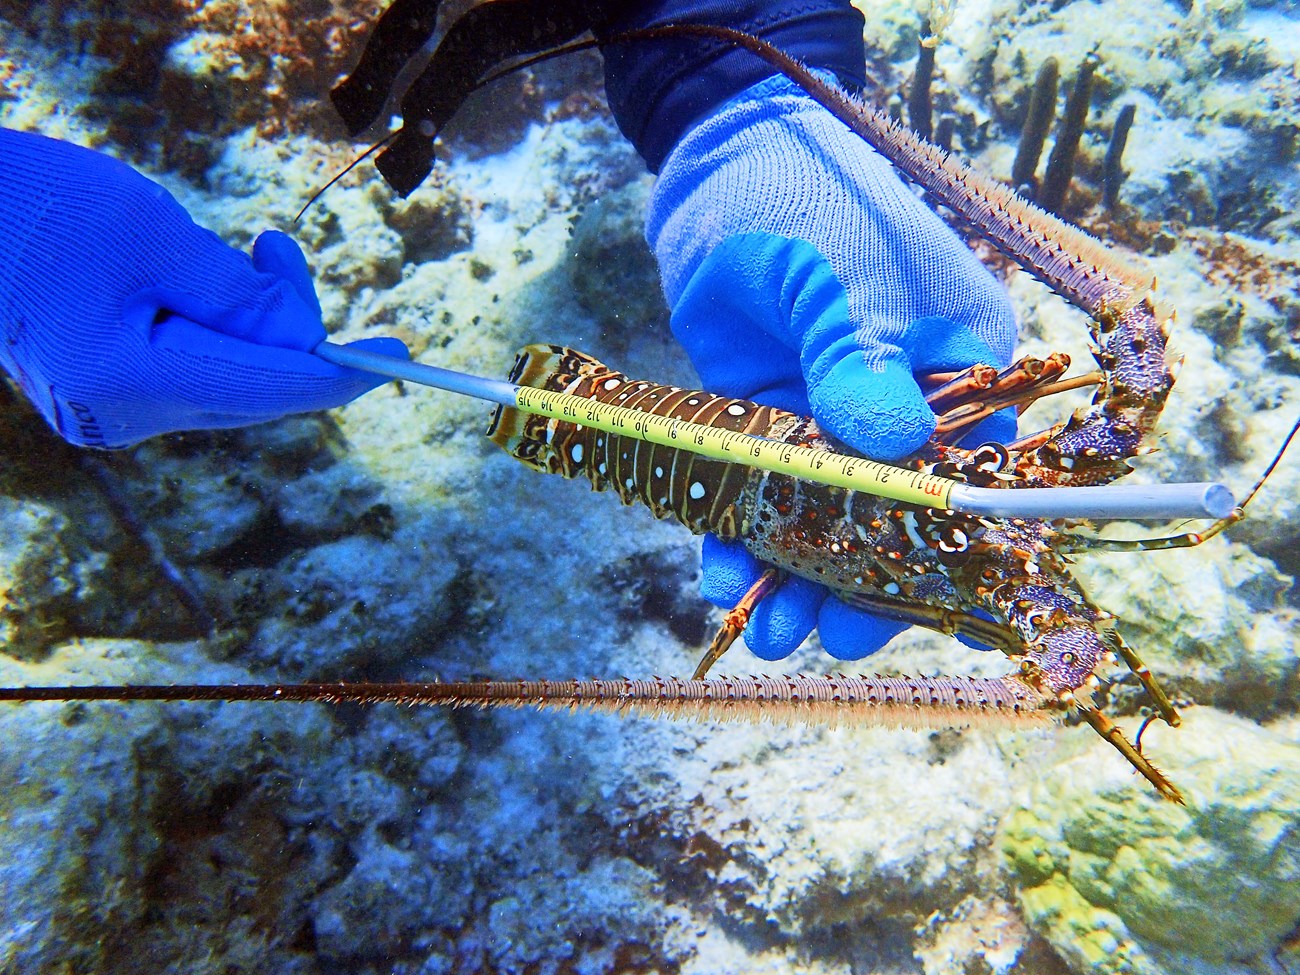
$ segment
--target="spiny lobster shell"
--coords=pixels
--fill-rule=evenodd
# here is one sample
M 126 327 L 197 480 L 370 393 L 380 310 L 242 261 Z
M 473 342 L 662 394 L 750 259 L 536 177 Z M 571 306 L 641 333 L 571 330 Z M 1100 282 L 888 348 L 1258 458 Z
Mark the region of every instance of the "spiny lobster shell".
M 699 458 L 504 409 L 495 419 L 489 436 L 515 456 L 539 470 L 589 478 L 598 491 L 612 486 L 626 504 L 641 499 L 659 518 L 672 514 L 695 532 L 710 531 L 739 540 L 764 562 L 825 584 L 848 602 L 950 632 L 981 632 L 979 612 L 993 616 L 995 640 L 1020 666 L 1012 678 L 1039 692 L 1047 707 L 1080 707 L 1088 721 L 1168 797 L 1179 794 L 1088 700 L 1098 666 L 1120 652 L 1169 722 L 1178 717 L 1138 659 L 1117 637 L 1108 615 L 1092 604 L 1053 549 L 1054 528 L 1044 521 L 976 518 L 900 504 Z M 1155 304 L 1152 282 L 1087 235 L 976 172 L 892 119 L 814 75 L 800 63 L 756 38 L 729 29 L 675 25 L 670 30 L 725 38 L 766 60 L 795 81 L 938 202 L 948 206 L 1006 255 L 1089 315 L 1094 354 L 1103 375 L 1093 402 L 1064 422 L 1027 440 L 1009 473 L 1015 486 L 1095 485 L 1123 476 L 1155 427 L 1174 379 L 1166 349 L 1168 310 Z M 812 421 L 754 404 L 630 379 L 581 354 L 555 345 L 526 348 L 515 368 L 516 381 L 831 451 Z M 945 465 L 945 473 L 972 477 L 982 468 L 972 453 L 934 443 L 925 461 Z

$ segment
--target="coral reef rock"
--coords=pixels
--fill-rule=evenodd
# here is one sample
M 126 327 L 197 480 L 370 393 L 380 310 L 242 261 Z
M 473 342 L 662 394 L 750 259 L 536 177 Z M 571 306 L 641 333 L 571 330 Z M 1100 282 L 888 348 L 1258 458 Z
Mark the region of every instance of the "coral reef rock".
M 1002 835 L 1002 849 L 1019 887 L 1019 901 L 1027 919 L 1079 973 L 1149 975 L 1173 972 L 1271 972 L 1269 959 L 1300 922 L 1300 747 L 1293 738 L 1210 709 L 1189 710 L 1182 728 L 1149 730 L 1147 745 L 1158 747 L 1162 766 L 1187 794 L 1186 807 L 1159 799 L 1130 770 L 1106 761 L 1106 746 L 1100 742 L 1042 777 L 1028 804 L 1008 817 Z

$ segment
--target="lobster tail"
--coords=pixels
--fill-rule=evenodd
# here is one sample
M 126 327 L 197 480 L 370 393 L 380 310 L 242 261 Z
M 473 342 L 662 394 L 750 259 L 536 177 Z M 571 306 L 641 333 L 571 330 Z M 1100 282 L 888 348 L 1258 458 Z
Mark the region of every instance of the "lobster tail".
M 563 455 L 554 450 L 554 433 L 560 421 L 498 405 L 486 434 L 489 439 L 524 464 L 538 471 L 573 477 L 582 460 L 581 452 L 575 459 L 571 450 L 567 466 Z M 567 347 L 547 344 L 533 344 L 520 349 L 508 380 L 517 385 L 560 392 L 573 392 L 583 381 L 617 374 L 593 357 Z
M 712 532 L 729 539 L 741 535 L 740 499 L 751 476 L 751 468 L 710 459 L 685 451 L 605 432 L 572 421 L 560 420 L 500 407 L 486 435 L 529 468 L 570 478 L 586 476 L 596 491 L 614 490 L 624 504 L 643 503 L 659 518 L 674 517 L 696 533 Z M 631 379 L 583 353 L 557 345 L 529 345 L 520 351 L 509 379 L 520 385 L 565 393 L 630 410 L 775 439 L 806 438 L 811 425 L 788 413 L 748 401 Z

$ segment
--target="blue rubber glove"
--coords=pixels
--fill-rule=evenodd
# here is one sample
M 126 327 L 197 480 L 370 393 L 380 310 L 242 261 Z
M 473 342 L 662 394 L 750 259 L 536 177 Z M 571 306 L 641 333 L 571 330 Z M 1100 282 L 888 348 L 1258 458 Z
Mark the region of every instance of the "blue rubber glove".
M 0 129 L 0 236 L 6 242 L 0 268 L 0 366 L 12 375 L 52 426 L 73 444 L 119 448 L 165 431 L 243 426 L 284 415 L 341 405 L 387 380 L 329 364 L 310 353 L 326 336 L 307 264 L 298 247 L 285 235 L 269 231 L 257 240 L 251 260 L 196 224 L 163 188 L 108 156 L 40 136 Z M 406 358 L 406 348 L 396 339 L 372 339 L 360 344 L 377 353 Z
M 648 209 L 647 237 L 658 259 L 675 332 L 710 392 L 742 397 L 814 417 L 824 429 L 871 458 L 892 462 L 913 453 L 927 441 L 936 423 L 915 377 L 982 363 L 1009 365 L 1016 333 L 1013 312 L 1003 290 L 960 239 L 899 180 L 888 162 L 783 76 L 752 86 L 688 132 L 665 160 Z M 905 627 L 850 608 L 810 581 L 792 578 L 760 605 L 744 635 L 750 650 L 768 660 L 787 656 L 817 627 L 826 651 L 843 659 L 856 659 L 876 651 Z M 709 538 L 704 543 L 704 596 L 719 605 L 732 607 L 763 569 L 741 546 Z M 1006 411 L 989 419 L 971 437 L 977 442 L 1012 438 L 1015 414 Z

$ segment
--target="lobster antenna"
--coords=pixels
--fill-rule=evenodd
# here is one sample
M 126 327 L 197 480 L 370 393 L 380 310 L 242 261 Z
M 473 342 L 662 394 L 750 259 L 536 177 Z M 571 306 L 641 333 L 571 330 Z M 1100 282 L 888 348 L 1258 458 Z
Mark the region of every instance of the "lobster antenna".
M 1245 510 L 1283 459 L 1292 441 L 1300 430 L 1300 417 L 1298 417 L 1269 464 L 1250 489 L 1244 499 L 1236 505 L 1233 512 L 1222 520 L 1234 522 L 1244 516 Z
M 1300 418 L 1298 418 L 1290 431 L 1283 441 L 1272 461 L 1250 490 L 1244 500 L 1237 506 L 1238 510 L 1245 508 L 1259 491 L 1281 461 L 1292 441 L 1300 430 Z
M 659 677 L 648 679 L 534 680 L 413 683 L 331 683 L 240 685 L 96 685 L 0 688 L 0 701 L 20 702 L 113 701 L 286 701 L 332 703 L 428 705 L 458 708 L 525 707 L 571 710 L 580 708 L 617 713 L 640 711 L 653 716 L 710 720 L 740 720 L 841 725 L 860 724 L 922 728 L 978 725 L 1003 727 L 1050 725 L 1057 716 L 1037 690 L 1010 678 L 883 677 L 879 675 L 799 677 L 724 677 L 706 680 Z
M 598 47 L 600 43 L 593 38 L 585 40 L 569 42 L 529 56 L 498 69 L 484 76 L 475 86 L 474 91 L 514 72 L 554 58 Z
M 1281 461 L 1292 441 L 1300 430 L 1300 419 L 1296 420 L 1271 462 L 1254 484 L 1243 501 L 1236 505 L 1201 532 L 1187 532 L 1154 538 L 1134 539 L 1119 539 L 1082 536 L 1089 549 L 1117 552 L 1158 551 L 1195 547 L 1213 538 L 1245 517 L 1245 510 Z M 1079 551 L 1076 547 L 1062 546 L 1059 551 Z

